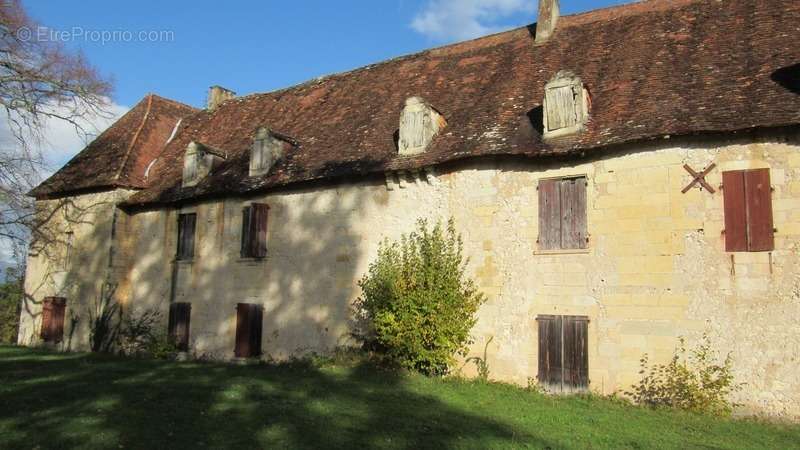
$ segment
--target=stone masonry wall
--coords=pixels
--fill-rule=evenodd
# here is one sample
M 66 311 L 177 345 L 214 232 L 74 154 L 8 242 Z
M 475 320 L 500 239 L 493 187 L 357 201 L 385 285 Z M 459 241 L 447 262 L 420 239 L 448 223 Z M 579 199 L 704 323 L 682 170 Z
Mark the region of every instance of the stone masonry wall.
M 680 335 L 692 344 L 706 331 L 719 352 L 733 354 L 736 381 L 748 383 L 734 400 L 743 404 L 743 410 L 800 419 L 800 379 L 797 375 L 800 344 L 800 135 L 767 139 L 666 141 L 628 148 L 606 156 L 570 162 L 504 160 L 471 162 L 439 173 L 393 174 L 388 181 L 374 180 L 289 190 L 253 198 L 209 201 L 177 209 L 138 212 L 129 217 L 130 256 L 125 300 L 138 312 L 155 306 L 166 313 L 170 299 L 192 302 L 191 347 L 197 356 L 228 358 L 233 356 L 236 302 L 264 304 L 263 345 L 265 356 L 278 359 L 309 351 L 323 352 L 350 343 L 350 306 L 359 293 L 356 281 L 364 274 L 382 238 L 394 239 L 413 229 L 417 218 L 455 219 L 470 260 L 470 272 L 489 299 L 479 312 L 473 353 L 480 356 L 489 337 L 488 362 L 493 378 L 524 384 L 537 373 L 537 314 L 573 314 L 589 316 L 589 373 L 591 390 L 604 393 L 626 390 L 637 380 L 639 360 L 645 352 L 656 362 L 670 358 Z M 722 171 L 769 166 L 772 180 L 776 249 L 768 253 L 726 253 L 724 249 L 722 193 L 694 189 L 682 195 L 681 189 L 692 180 L 682 164 L 701 170 L 713 161 L 717 166 L 706 179 L 718 188 Z M 540 252 L 537 247 L 538 228 L 537 183 L 540 178 L 586 174 L 589 247 L 586 251 Z M 242 207 L 251 201 L 269 203 L 268 257 L 260 261 L 239 258 Z M 195 260 L 175 263 L 177 213 L 197 212 Z M 29 268 L 29 276 L 36 278 L 40 271 Z M 84 269 L 78 277 L 96 276 Z

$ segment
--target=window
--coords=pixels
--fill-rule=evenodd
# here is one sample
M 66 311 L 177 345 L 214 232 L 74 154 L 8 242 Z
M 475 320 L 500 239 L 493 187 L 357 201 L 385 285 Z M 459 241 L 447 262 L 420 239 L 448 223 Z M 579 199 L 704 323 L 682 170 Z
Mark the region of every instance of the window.
M 188 187 L 197 185 L 200 180 L 211 174 L 213 168 L 222 163 L 227 157 L 226 151 L 198 142 L 193 141 L 188 144 L 184 154 L 182 178 L 182 187 Z
M 269 205 L 255 203 L 243 209 L 242 226 L 241 255 L 244 258 L 262 258 L 266 256 L 267 248 L 266 244 L 267 228 L 267 220 Z
M 537 317 L 538 331 L 538 382 L 546 389 L 552 392 L 572 391 L 586 389 L 589 383 L 588 374 L 588 318 L 584 316 L 571 316 L 541 315 Z
M 63 335 L 63 330 L 65 314 L 66 299 L 61 297 L 46 297 L 43 301 L 42 318 L 42 322 L 40 335 L 43 341 L 49 343 L 56 343 L 61 342 Z
M 578 249 L 586 249 L 588 240 L 586 212 L 586 176 L 540 180 L 538 185 L 539 199 L 539 238 L 538 242 L 540 250 Z
M 548 138 L 562 136 L 580 131 L 588 119 L 588 113 L 590 101 L 589 96 L 580 79 L 573 73 L 566 71 L 560 71 L 545 87 L 545 94 L 543 104 L 544 137 Z
M 279 138 L 272 132 L 266 128 L 258 128 L 251 150 L 249 172 L 249 176 L 263 175 L 268 173 L 271 168 L 283 155 L 287 143 Z
M 176 347 L 180 351 L 188 351 L 189 343 L 190 329 L 191 303 L 170 303 L 168 323 L 168 335 L 170 340 Z
M 63 265 L 63 270 L 66 271 L 70 269 L 71 261 L 73 257 L 74 247 L 74 234 L 71 230 L 65 233 L 65 249 Z
M 444 118 L 433 108 L 422 99 L 418 97 L 411 97 L 406 100 L 405 105 L 401 113 L 400 122 L 398 133 L 398 147 L 400 155 L 411 155 L 423 152 L 431 142 L 433 138 L 440 130 L 446 126 Z
M 771 190 L 769 169 L 752 169 L 748 170 L 729 171 L 723 172 L 723 193 L 726 251 L 730 252 L 751 251 L 749 252 L 768 251 L 774 250 L 774 236 L 771 197 Z
M 176 260 L 191 260 L 194 256 L 194 249 L 196 222 L 196 213 L 190 213 L 186 214 L 178 214 L 178 238 Z
M 263 314 L 262 306 L 257 304 L 239 303 L 236 308 L 237 312 L 237 319 L 234 356 L 242 358 L 256 357 L 261 355 L 261 346 Z

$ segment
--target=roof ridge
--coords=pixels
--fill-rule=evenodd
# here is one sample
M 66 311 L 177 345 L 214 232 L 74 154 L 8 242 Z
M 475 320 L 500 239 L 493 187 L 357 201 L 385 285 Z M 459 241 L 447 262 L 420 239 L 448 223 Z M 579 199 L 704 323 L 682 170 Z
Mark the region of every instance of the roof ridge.
M 172 104 L 177 106 L 182 107 L 188 108 L 194 111 L 200 111 L 201 109 L 185 103 L 153 93 L 149 93 L 146 95 L 156 98 L 157 100 Z

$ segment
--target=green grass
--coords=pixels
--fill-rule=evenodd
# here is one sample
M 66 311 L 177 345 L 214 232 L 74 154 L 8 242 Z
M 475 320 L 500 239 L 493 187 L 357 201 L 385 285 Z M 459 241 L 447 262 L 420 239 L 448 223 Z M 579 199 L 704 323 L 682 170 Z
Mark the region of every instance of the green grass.
M 507 385 L 435 379 L 380 371 L 365 365 L 315 367 L 307 363 L 282 366 L 253 365 L 245 366 L 192 362 L 180 363 L 149 360 L 131 360 L 92 354 L 64 354 L 0 345 L 0 448 L 367 448 L 797 448 L 800 444 L 800 427 L 739 420 L 730 420 L 670 411 L 654 411 L 594 397 L 548 397 Z

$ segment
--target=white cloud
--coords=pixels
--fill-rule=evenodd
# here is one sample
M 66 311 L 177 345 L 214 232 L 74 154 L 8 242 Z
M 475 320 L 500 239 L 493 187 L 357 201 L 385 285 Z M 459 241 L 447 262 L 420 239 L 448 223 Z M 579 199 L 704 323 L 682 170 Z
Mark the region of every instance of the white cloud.
M 529 0 L 430 0 L 424 10 L 417 14 L 411 23 L 411 27 L 416 31 L 438 41 L 464 40 L 504 30 L 513 26 L 501 22 L 517 14 L 526 14 L 523 23 L 533 22 L 536 2 Z
M 104 114 L 84 117 L 78 120 L 85 133 L 80 133 L 73 124 L 56 118 L 47 118 L 43 123 L 41 136 L 37 138 L 27 137 L 31 150 L 40 152 L 48 169 L 57 170 L 82 149 L 93 139 L 128 111 L 129 107 L 110 102 Z M 19 144 L 11 131 L 7 115 L 4 111 L 0 116 L 0 146 L 4 152 L 12 152 L 19 149 Z M 53 112 L 60 112 L 58 107 L 54 107 Z

